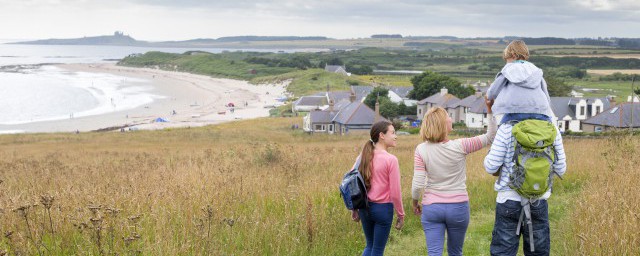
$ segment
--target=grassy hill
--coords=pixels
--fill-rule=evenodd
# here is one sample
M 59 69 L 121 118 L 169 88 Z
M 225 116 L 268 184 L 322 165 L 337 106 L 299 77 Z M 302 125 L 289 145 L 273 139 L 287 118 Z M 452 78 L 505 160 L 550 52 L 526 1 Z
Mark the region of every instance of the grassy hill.
M 290 129 L 291 124 L 301 124 L 301 118 L 270 118 L 235 122 L 199 128 L 119 133 L 45 134 L 0 135 L 0 243 L 0 252 L 27 255 L 95 255 L 101 254 L 188 255 L 357 255 L 365 246 L 360 225 L 351 221 L 337 191 L 337 186 L 343 174 L 352 164 L 366 138 L 362 135 L 342 136 L 307 135 Z M 615 137 L 607 139 L 564 139 L 569 168 L 563 181 L 557 180 L 549 203 L 552 235 L 552 255 L 638 255 L 638 249 L 640 221 L 636 214 L 640 209 L 640 199 L 632 188 L 640 182 L 639 156 L 640 140 L 636 137 Z M 486 150 L 470 155 L 467 161 L 468 189 L 471 201 L 471 221 L 464 250 L 467 255 L 483 255 L 488 253 L 495 206 L 494 178 L 481 169 Z M 387 255 L 415 255 L 425 253 L 424 235 L 418 217 L 409 214 L 403 231 L 392 230 Z M 410 193 L 414 148 L 420 141 L 416 135 L 399 137 L 398 147 L 390 150 L 400 161 L 405 210 L 410 214 Z
M 247 80 L 257 83 L 265 83 L 286 80 L 293 80 L 288 90 L 296 96 L 325 90 L 327 83 L 334 89 L 345 89 L 351 84 L 380 84 L 400 86 L 410 86 L 410 75 L 372 75 L 368 70 L 390 70 L 435 71 L 458 79 L 464 82 L 491 81 L 504 64 L 499 47 L 478 46 L 459 44 L 451 44 L 438 49 L 427 48 L 423 49 L 365 48 L 349 51 L 339 50 L 323 52 L 274 53 L 256 52 L 226 52 L 215 54 L 204 52 L 188 52 L 181 54 L 154 52 L 128 57 L 119 62 L 120 66 L 149 67 L 181 71 L 220 77 Z M 565 80 L 569 84 L 586 88 L 614 89 L 595 94 L 587 92 L 586 96 L 598 96 L 615 95 L 624 98 L 631 93 L 630 81 L 601 81 L 597 70 L 620 70 L 624 72 L 635 72 L 640 69 L 640 61 L 637 50 L 621 49 L 611 47 L 579 46 L 546 46 L 532 46 L 532 54 L 531 61 L 544 70 L 546 76 L 551 76 Z M 325 63 L 343 63 L 349 72 L 354 74 L 350 77 L 321 72 Z

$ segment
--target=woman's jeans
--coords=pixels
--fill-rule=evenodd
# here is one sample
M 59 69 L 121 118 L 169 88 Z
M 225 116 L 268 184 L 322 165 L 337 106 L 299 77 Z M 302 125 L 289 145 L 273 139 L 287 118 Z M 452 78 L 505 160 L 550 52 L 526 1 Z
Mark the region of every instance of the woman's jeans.
M 469 202 L 463 202 L 461 203 L 436 203 L 428 205 L 423 205 L 423 211 L 421 220 L 426 239 L 426 243 L 429 256 L 438 255 L 442 255 L 445 235 L 445 230 L 447 234 L 447 250 L 449 255 L 462 255 L 463 244 L 470 217 Z
M 386 244 L 388 240 L 393 220 L 394 209 L 392 203 L 375 203 L 369 202 L 369 209 L 360 209 L 359 213 L 366 240 L 366 246 L 362 255 L 367 256 L 372 255 L 383 255 Z

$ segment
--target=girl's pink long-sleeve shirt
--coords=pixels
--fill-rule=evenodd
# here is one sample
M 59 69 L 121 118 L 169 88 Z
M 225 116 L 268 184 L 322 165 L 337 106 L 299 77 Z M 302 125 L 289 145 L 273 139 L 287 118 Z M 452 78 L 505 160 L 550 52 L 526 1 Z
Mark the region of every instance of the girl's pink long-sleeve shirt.
M 405 214 L 402 201 L 400 172 L 398 160 L 394 155 L 382 150 L 375 150 L 372 162 L 372 176 L 370 182 L 370 187 L 367 193 L 369 201 L 376 203 L 392 203 L 398 216 L 404 219 Z

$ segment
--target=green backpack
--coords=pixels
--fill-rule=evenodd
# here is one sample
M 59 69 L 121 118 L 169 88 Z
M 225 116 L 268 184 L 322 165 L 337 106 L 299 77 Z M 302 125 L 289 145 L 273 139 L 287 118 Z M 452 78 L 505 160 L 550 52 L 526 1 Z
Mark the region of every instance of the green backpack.
M 509 186 L 517 192 L 523 199 L 521 202 L 523 209 L 521 212 L 517 229 L 515 234 L 519 235 L 521 226 L 525 221 L 529 229 L 530 252 L 535 252 L 534 244 L 533 231 L 530 205 L 543 195 L 552 185 L 553 173 L 553 164 L 557 158 L 555 150 L 553 146 L 557 133 L 556 129 L 553 124 L 547 121 L 529 119 L 518 122 L 513 126 L 512 135 L 516 140 L 513 159 L 514 164 L 512 173 L 510 175 L 510 181 Z
M 523 197 L 529 199 L 535 199 L 541 197 L 551 186 L 553 174 L 552 168 L 556 158 L 555 150 L 553 146 L 557 133 L 554 125 L 547 121 L 531 119 L 518 122 L 513 126 L 512 133 L 516 140 L 513 158 L 514 165 L 512 173 L 510 177 L 511 183 L 508 185 Z

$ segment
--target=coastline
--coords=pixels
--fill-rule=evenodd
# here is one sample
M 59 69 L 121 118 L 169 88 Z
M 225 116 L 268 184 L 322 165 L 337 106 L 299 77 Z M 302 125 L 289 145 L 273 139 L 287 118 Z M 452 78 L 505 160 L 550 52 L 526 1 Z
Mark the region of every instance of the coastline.
M 124 127 L 126 131 L 133 130 L 152 130 L 168 128 L 202 126 L 237 120 L 269 116 L 269 109 L 264 107 L 277 104 L 276 98 L 284 94 L 286 83 L 280 84 L 253 85 L 245 81 L 229 79 L 213 78 L 208 76 L 146 68 L 138 68 L 118 66 L 112 63 L 93 63 L 89 64 L 59 64 L 54 66 L 68 71 L 77 72 L 104 73 L 126 77 L 143 79 L 150 82 L 141 84 L 154 88 L 149 92 L 164 97 L 156 99 L 152 102 L 132 109 L 115 111 L 103 114 L 50 121 L 45 121 L 11 125 L 0 125 L 0 134 L 22 132 L 28 133 L 51 132 L 78 132 L 119 130 Z M 164 118 L 170 122 L 153 122 L 158 118 Z M 233 109 L 226 106 L 229 102 L 235 105 Z M 134 83 L 129 86 L 142 85 Z M 126 89 L 127 85 L 120 89 Z

